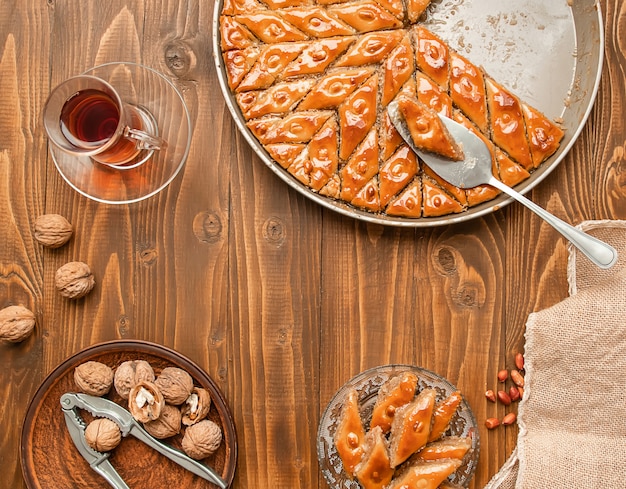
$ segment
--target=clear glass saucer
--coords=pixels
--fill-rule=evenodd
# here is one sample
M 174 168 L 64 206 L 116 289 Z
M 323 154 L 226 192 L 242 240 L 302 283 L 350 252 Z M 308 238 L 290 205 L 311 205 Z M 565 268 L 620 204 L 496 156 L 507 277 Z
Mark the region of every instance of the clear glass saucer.
M 164 75 L 148 67 L 139 64 L 127 62 L 114 62 L 97 66 L 83 73 L 101 78 L 111 84 L 120 95 L 123 101 L 142 108 L 151 114 L 158 128 L 158 135 L 167 142 L 166 148 L 140 155 L 134 164 L 113 166 L 97 162 L 88 157 L 78 157 L 68 154 L 51 144 L 50 149 L 56 167 L 66 182 L 79 193 L 98 202 L 113 204 L 127 204 L 143 200 L 156 194 L 168 186 L 181 170 L 188 156 L 192 132 L 190 115 L 181 93 Z

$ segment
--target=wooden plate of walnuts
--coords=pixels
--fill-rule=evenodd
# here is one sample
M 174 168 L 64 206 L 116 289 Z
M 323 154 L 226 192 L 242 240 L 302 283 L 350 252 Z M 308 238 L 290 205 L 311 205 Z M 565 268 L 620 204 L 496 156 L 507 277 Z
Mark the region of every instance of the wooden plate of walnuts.
M 231 413 L 217 385 L 204 371 L 193 362 L 173 350 L 149 342 L 120 340 L 95 345 L 73 355 L 52 371 L 39 388 L 29 406 L 23 425 L 21 445 L 21 463 L 25 482 L 29 489 L 76 488 L 109 488 L 108 483 L 93 470 L 75 447 L 68 433 L 59 399 L 65 392 L 82 392 L 101 389 L 100 395 L 129 409 L 129 388 L 133 382 L 131 370 L 144 377 L 144 368 L 134 368 L 138 365 L 153 369 L 154 379 L 140 381 L 172 386 L 171 372 L 188 373 L 193 384 L 184 388 L 203 393 L 205 408 L 207 403 L 206 394 L 210 395 L 210 404 L 196 423 L 189 420 L 190 404 L 184 402 L 177 406 L 181 413 L 180 433 L 167 433 L 161 441 L 184 452 L 183 440 L 194 424 L 203 423 L 221 431 L 221 437 L 209 455 L 194 453 L 194 458 L 211 467 L 230 485 L 234 477 L 237 455 L 236 433 Z M 110 451 L 109 460 L 128 486 L 134 489 L 154 489 L 178 487 L 193 488 L 208 488 L 216 486 L 184 469 L 132 436 L 127 436 Z M 84 421 L 88 424 L 95 420 L 87 411 L 80 411 Z M 173 382 L 177 391 L 179 382 L 177 377 Z

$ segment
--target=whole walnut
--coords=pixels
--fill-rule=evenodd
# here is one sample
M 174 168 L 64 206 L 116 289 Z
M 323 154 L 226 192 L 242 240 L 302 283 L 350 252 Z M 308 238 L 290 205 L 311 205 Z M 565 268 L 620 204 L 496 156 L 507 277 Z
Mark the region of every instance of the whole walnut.
M 34 229 L 34 235 L 36 240 L 43 245 L 49 248 L 58 248 L 62 246 L 71 239 L 73 232 L 72 225 L 63 216 L 56 214 L 46 214 L 38 217 L 35 222 Z
M 69 262 L 58 269 L 55 275 L 55 285 L 61 294 L 65 297 L 71 299 L 77 299 L 85 296 L 92 290 L 95 284 L 95 280 L 88 265 L 82 262 Z
M 179 433 L 181 429 L 181 414 L 180 409 L 174 406 L 165 403 L 160 415 L 157 419 L 147 422 L 143 424 L 144 428 L 154 437 L 160 439 L 168 438 Z
M 120 427 L 114 422 L 105 418 L 98 418 L 89 423 L 85 430 L 85 438 L 88 445 L 93 449 L 100 452 L 107 452 L 112 450 L 119 445 L 122 437 Z
M 187 426 L 192 425 L 206 418 L 209 412 L 212 400 L 209 393 L 206 389 L 194 387 L 192 394 L 187 399 L 181 409 L 182 417 L 182 423 Z
M 174 405 L 180 405 L 185 402 L 192 392 L 194 387 L 192 377 L 185 370 L 175 367 L 165 367 L 155 381 L 156 386 L 158 387 L 167 403 Z
M 96 396 L 102 396 L 108 393 L 113 383 L 113 370 L 108 366 L 100 362 L 94 361 L 88 361 L 76 367 L 74 371 L 74 380 L 79 389 L 84 393 Z
M 136 420 L 142 423 L 146 423 L 159 418 L 165 405 L 165 401 L 162 394 L 153 382 L 141 381 L 135 385 L 129 394 L 128 403 L 129 411 Z
M 192 458 L 198 460 L 205 458 L 216 452 L 220 445 L 222 440 L 222 433 L 221 429 L 217 424 L 210 420 L 204 420 L 186 428 L 182 441 L 182 447 L 186 454 Z
M 26 308 L 20 305 L 13 305 L 0 310 L 0 340 L 16 343 L 23 341 L 31 335 L 35 325 L 35 316 L 33 312 Z
M 149 363 L 144 360 L 130 360 L 124 362 L 117 367 L 114 376 L 114 385 L 117 392 L 123 399 L 128 399 L 131 389 L 138 383 L 142 381 L 154 382 L 155 378 L 154 371 Z

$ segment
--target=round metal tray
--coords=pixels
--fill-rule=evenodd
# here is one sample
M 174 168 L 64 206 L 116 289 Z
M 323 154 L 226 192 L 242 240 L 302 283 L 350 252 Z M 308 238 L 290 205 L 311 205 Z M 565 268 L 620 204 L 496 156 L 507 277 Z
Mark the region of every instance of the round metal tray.
M 515 187 L 523 195 L 541 182 L 564 158 L 577 139 L 590 113 L 598 91 L 603 62 L 604 37 L 602 15 L 597 0 L 546 2 L 542 0 L 529 0 L 525 3 L 514 0 L 435 0 L 429 7 L 424 24 L 461 54 L 480 66 L 497 81 L 552 119 L 560 118 L 565 134 L 558 151 L 531 174 L 530 178 Z M 320 195 L 301 183 L 274 161 L 247 127 L 233 94 L 229 89 L 220 47 L 219 17 L 223 6 L 223 0 L 217 0 L 213 20 L 213 55 L 221 88 L 227 105 L 239 130 L 261 160 L 291 187 L 324 207 L 357 219 L 380 224 L 407 227 L 430 227 L 466 221 L 496 211 L 513 200 L 503 195 L 460 213 L 434 218 L 407 219 L 372 213 L 355 208 L 346 203 Z

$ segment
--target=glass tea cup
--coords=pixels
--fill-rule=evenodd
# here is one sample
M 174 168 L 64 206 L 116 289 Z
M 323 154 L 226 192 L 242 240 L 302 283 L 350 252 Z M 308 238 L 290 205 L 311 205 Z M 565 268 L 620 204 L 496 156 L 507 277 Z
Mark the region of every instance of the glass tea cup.
M 43 116 L 44 127 L 51 143 L 67 154 L 78 157 L 87 156 L 100 163 L 115 167 L 127 168 L 136 166 L 146 161 L 154 151 L 165 150 L 167 143 L 157 135 L 158 130 L 156 122 L 150 113 L 144 108 L 124 102 L 113 86 L 106 81 L 92 75 L 79 75 L 66 80 L 52 91 L 44 107 Z

